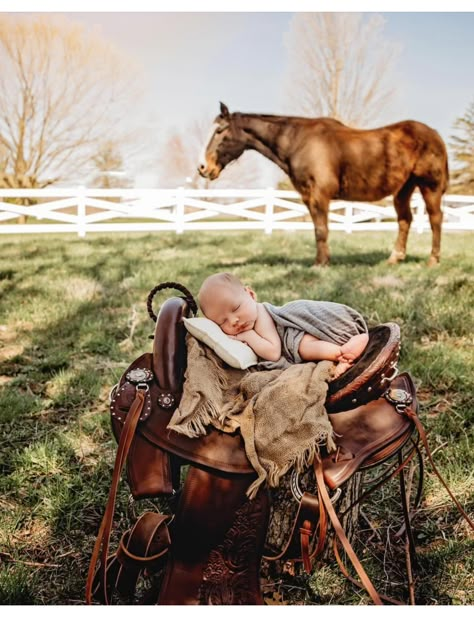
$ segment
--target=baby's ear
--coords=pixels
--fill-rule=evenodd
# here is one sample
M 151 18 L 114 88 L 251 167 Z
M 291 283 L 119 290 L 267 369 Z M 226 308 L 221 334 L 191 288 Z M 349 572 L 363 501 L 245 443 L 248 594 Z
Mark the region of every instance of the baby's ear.
M 245 289 L 249 295 L 250 295 L 252 299 L 257 300 L 257 296 L 256 294 L 250 287 L 246 286 L 245 285 Z

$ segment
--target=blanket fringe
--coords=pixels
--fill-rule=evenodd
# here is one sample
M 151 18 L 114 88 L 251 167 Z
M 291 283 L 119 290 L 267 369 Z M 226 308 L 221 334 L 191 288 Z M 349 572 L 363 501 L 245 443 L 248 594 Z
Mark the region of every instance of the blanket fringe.
M 296 455 L 291 457 L 284 465 L 279 467 L 274 463 L 269 467 L 268 472 L 263 471 L 259 469 L 260 476 L 249 486 L 246 492 L 247 497 L 251 499 L 255 498 L 259 488 L 266 481 L 271 488 L 278 487 L 281 478 L 293 467 L 299 473 L 303 473 L 314 461 L 316 456 L 320 456 L 320 448 L 325 445 L 329 453 L 335 450 L 336 446 L 333 437 L 332 429 L 327 433 L 321 432 L 318 437 L 312 440 L 311 444 L 301 451 Z
M 221 414 L 219 409 L 211 402 L 207 402 L 202 404 L 194 410 L 195 415 L 190 419 L 180 424 L 168 425 L 167 429 L 180 433 L 192 438 L 206 435 L 209 431 L 205 428 L 220 418 Z

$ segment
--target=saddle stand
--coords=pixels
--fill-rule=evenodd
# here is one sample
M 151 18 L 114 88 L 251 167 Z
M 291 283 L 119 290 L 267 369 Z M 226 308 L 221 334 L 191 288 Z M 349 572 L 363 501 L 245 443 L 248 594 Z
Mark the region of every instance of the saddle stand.
M 112 603 L 115 594 L 129 603 L 134 601 L 140 577 L 152 578 L 161 572 L 162 581 L 158 589 L 150 589 L 141 602 L 149 604 L 263 604 L 259 574 L 262 559 L 300 561 L 308 573 L 325 547 L 329 520 L 335 530 L 334 553 L 345 576 L 358 585 L 342 564 L 337 545 L 341 543 L 374 603 L 397 602 L 379 595 L 358 559 L 344 531 L 334 506 L 338 491 L 356 473 L 395 458 L 398 462 L 351 505 L 356 504 L 393 476 L 399 475 L 406 534 L 412 563 L 415 552 L 403 472 L 406 465 L 417 455 L 422 468 L 419 440 L 424 446 L 430 463 L 462 514 L 474 530 L 474 525 L 447 487 L 433 463 L 425 432 L 419 419 L 415 388 L 408 373 L 398 374 L 397 364 L 400 345 L 399 327 L 391 322 L 369 330 L 369 343 L 364 353 L 348 371 L 329 384 L 326 406 L 337 440 L 337 451 L 317 459 L 314 464 L 315 488 L 313 492 L 301 492 L 297 473 L 291 475 L 291 489 L 298 507 L 290 535 L 282 551 L 264 551 L 271 506 L 269 491 L 262 486 L 254 499 L 249 500 L 245 492 L 257 475 L 246 458 L 242 436 L 238 432 L 229 434 L 210 427 L 206 436 L 191 438 L 166 429 L 167 425 L 181 398 L 186 361 L 186 330 L 182 319 L 198 312 L 191 293 L 180 284 L 167 282 L 150 291 L 147 302 L 149 314 L 156 323 L 152 352 L 143 354 L 131 364 L 111 393 L 111 423 L 118 446 L 108 501 L 91 558 L 86 588 L 86 602 Z M 127 481 L 135 501 L 164 495 L 175 500 L 173 516 L 146 511 L 131 529 L 124 533 L 114 554 L 109 551 L 118 484 L 125 464 Z M 155 293 L 167 288 L 179 289 L 185 296 L 166 299 L 157 319 L 151 307 Z M 421 501 L 422 480 L 420 476 L 414 507 Z M 181 469 L 188 466 L 184 482 L 180 489 Z

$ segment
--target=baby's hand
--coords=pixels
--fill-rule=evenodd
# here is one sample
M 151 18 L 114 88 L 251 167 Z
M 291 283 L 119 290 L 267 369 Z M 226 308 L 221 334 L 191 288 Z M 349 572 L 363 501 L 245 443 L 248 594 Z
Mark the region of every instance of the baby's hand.
M 244 331 L 232 337 L 235 339 L 242 342 L 247 344 L 247 340 L 250 334 L 254 332 L 253 330 L 248 330 L 250 331 Z

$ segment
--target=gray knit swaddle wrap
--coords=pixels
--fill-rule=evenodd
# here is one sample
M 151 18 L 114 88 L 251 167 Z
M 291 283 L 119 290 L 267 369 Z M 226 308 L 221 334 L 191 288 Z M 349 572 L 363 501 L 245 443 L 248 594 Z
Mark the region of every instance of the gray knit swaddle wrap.
M 341 345 L 347 342 L 351 337 L 368 331 L 366 323 L 361 314 L 352 308 L 343 304 L 325 301 L 297 300 L 278 307 L 266 302 L 262 303 L 273 319 L 282 343 L 282 356 L 278 362 L 265 361 L 259 362 L 258 368 L 265 369 L 279 369 L 286 368 L 291 364 L 303 362 L 298 352 L 300 342 L 306 332 L 319 339 Z

